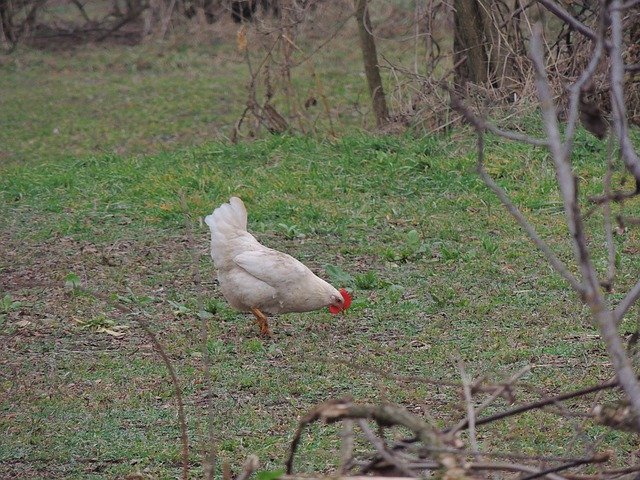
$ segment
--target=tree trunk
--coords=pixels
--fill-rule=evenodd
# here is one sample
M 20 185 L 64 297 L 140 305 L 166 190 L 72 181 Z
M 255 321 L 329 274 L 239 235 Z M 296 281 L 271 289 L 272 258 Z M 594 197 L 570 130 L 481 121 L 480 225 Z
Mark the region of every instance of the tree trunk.
M 9 0 L 0 0 L 0 20 L 2 28 L 2 32 L 4 36 L 10 43 L 14 44 L 16 35 L 13 24 L 12 20 L 12 16 L 13 12 Z
M 377 126 L 381 126 L 388 122 L 389 115 L 378 64 L 377 53 L 375 42 L 371 33 L 371 24 L 367 6 L 367 0 L 355 0 L 355 16 L 358 26 L 359 36 L 363 57 L 365 72 L 370 93 L 372 100 Z
M 500 10 L 496 0 L 477 0 L 482 20 L 484 39 L 484 49 L 486 53 L 488 65 L 486 70 L 489 77 L 488 81 L 496 88 L 514 88 L 514 56 L 508 45 L 517 46 L 516 34 L 513 29 L 514 22 L 508 22 L 501 26 L 503 22 L 501 16 L 496 13 Z M 518 4 L 512 0 L 503 0 L 500 4 L 510 12 L 514 12 Z
M 467 81 L 478 84 L 485 83 L 488 78 L 487 72 L 488 60 L 485 45 L 485 34 L 481 9 L 478 0 L 454 0 L 454 22 L 455 26 L 454 45 L 454 59 L 456 66 L 456 86 L 463 86 Z M 466 56 L 466 60 L 462 59 Z

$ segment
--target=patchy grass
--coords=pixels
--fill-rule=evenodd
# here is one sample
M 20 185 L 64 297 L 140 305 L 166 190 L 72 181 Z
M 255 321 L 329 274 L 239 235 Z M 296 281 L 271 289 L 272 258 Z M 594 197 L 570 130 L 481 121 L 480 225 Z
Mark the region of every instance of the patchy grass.
M 443 426 L 463 416 L 460 400 L 453 391 L 422 384 L 401 385 L 327 360 L 351 360 L 394 373 L 457 380 L 454 356 L 458 352 L 472 374 L 501 379 L 527 364 L 535 365 L 527 381 L 543 393 L 560 392 L 610 378 L 611 371 L 605 351 L 583 309 L 473 173 L 472 144 L 464 137 L 413 139 L 354 135 L 332 142 L 296 137 L 274 137 L 236 146 L 214 143 L 144 156 L 108 154 L 58 157 L 56 161 L 5 167 L 0 174 L 0 252 L 1 414 L 0 474 L 14 478 L 113 478 L 139 471 L 156 478 L 175 478 L 180 466 L 179 437 L 172 390 L 165 368 L 135 321 L 101 300 L 65 290 L 65 280 L 72 271 L 84 285 L 143 310 L 175 366 L 183 386 L 196 473 L 206 444 L 206 404 L 197 303 L 183 204 L 194 221 L 206 310 L 214 315 L 207 323 L 207 348 L 213 357 L 215 431 L 220 455 L 238 466 L 249 453 L 257 453 L 265 469 L 281 466 L 298 418 L 319 401 L 347 395 L 369 402 L 391 399 L 420 412 L 426 409 Z M 231 195 L 240 195 L 249 207 L 250 229 L 266 244 L 297 256 L 314 270 L 354 289 L 354 303 L 346 316 L 334 317 L 325 312 L 285 315 L 273 320 L 273 339 L 260 339 L 253 321 L 228 309 L 218 292 L 208 251 L 208 233 L 201 218 Z M 544 153 L 495 141 L 489 143 L 489 166 L 563 258 L 572 258 L 551 168 Z M 481 431 L 481 447 L 544 454 L 580 455 L 593 439 L 625 460 L 635 447 L 632 438 L 584 423 L 584 434 L 573 433 L 583 422 L 545 413 L 491 425 Z M 304 438 L 298 469 L 326 470 L 335 461 L 335 428 L 315 427 Z M 580 135 L 576 166 L 583 178 L 582 195 L 594 193 L 604 170 L 603 146 Z M 638 256 L 624 254 L 614 301 L 637 278 Z M 615 237 L 621 252 L 637 253 L 640 243 L 636 231 Z M 603 245 L 601 222 L 596 214 L 588 220 L 593 246 Z M 525 390 L 517 401 L 537 398 L 537 393 Z M 605 251 L 596 260 L 604 268 Z
M 54 162 L 65 159 L 110 154 L 129 156 L 141 153 L 153 153 L 229 138 L 246 105 L 248 98 L 249 71 L 244 55 L 236 51 L 235 40 L 237 25 L 221 22 L 213 30 L 187 36 L 187 32 L 181 32 L 165 42 L 143 44 L 133 47 L 114 45 L 87 45 L 68 51 L 31 50 L 23 48 L 12 55 L 0 56 L 0 89 L 11 94 L 0 96 L 0 164 Z M 320 103 L 319 84 L 328 101 L 334 128 L 340 130 L 366 123 L 369 109 L 365 84 L 358 68 L 361 55 L 346 42 L 335 40 L 330 44 L 336 48 L 316 52 L 313 58 L 293 67 L 292 84 L 296 94 L 294 99 L 281 83 L 278 70 L 272 65 L 274 104 L 286 116 L 295 109 L 304 111 L 306 132 L 326 133 L 326 113 Z M 252 29 L 249 33 L 249 55 L 254 69 L 263 61 L 272 39 Z M 326 38 L 319 37 L 303 42 L 313 52 Z M 257 87 L 259 103 L 264 103 L 265 81 L 261 76 Z M 244 121 L 254 136 L 259 128 L 250 117 Z M 317 97 L 318 106 L 303 108 L 305 100 Z M 307 54 L 306 50 L 295 53 L 294 61 L 302 60 Z M 316 78 L 308 67 L 312 62 L 318 65 Z M 300 126 L 289 118 L 296 129 Z

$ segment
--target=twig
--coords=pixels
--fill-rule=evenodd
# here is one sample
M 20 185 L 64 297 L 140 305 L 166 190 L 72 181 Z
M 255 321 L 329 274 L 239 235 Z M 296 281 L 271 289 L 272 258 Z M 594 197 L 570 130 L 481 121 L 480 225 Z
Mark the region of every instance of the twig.
M 235 480 L 247 480 L 259 467 L 259 458 L 255 455 L 249 455 L 246 460 L 244 464 L 242 473 L 237 476 Z
M 547 398 L 511 409 L 488 417 L 480 418 L 476 420 L 476 426 L 482 425 L 519 414 L 531 410 L 541 408 L 548 405 L 574 398 L 586 395 L 602 390 L 618 387 L 619 385 L 617 380 L 614 380 L 598 385 L 548 398 Z M 450 429 L 445 429 L 443 433 L 449 434 Z
M 519 480 L 534 480 L 534 479 L 571 468 L 581 465 L 588 464 L 596 463 L 598 460 L 590 459 L 586 459 L 583 461 L 577 461 L 571 462 L 557 466 L 548 468 L 540 471 L 520 478 Z
M 640 297 L 640 281 L 638 281 L 626 295 L 623 299 L 618 305 L 613 312 L 613 317 L 616 323 L 620 323 L 627 312 L 635 303 Z
M 180 384 L 174 368 L 166 352 L 146 321 L 142 317 L 147 314 L 143 311 L 135 311 L 123 304 L 113 300 L 108 296 L 84 287 L 75 286 L 74 289 L 90 295 L 106 302 L 123 313 L 133 315 L 135 320 L 149 338 L 156 351 L 160 356 L 164 363 L 169 373 L 173 385 L 178 412 L 178 416 L 181 434 L 182 452 L 182 476 L 183 480 L 187 480 L 189 476 L 189 451 L 188 434 Z
M 408 478 L 405 476 L 400 477 L 376 476 L 361 475 L 349 476 L 336 476 L 332 475 L 328 476 L 316 475 L 292 475 L 289 474 L 278 477 L 278 480 L 405 480 Z
M 540 470 L 530 466 L 522 464 L 506 462 L 470 462 L 464 464 L 464 470 L 485 471 L 502 471 L 517 472 L 531 474 L 540 474 Z M 418 470 L 436 470 L 442 467 L 439 463 L 427 460 L 407 464 L 411 469 Z M 558 475 L 552 472 L 542 474 L 550 480 L 567 480 L 564 476 Z M 289 479 L 293 480 L 293 477 L 282 476 L 281 480 Z M 370 479 L 371 477 L 363 477 Z
M 343 420 L 343 425 L 341 433 L 340 463 L 338 468 L 338 472 L 341 476 L 347 473 L 353 460 L 354 436 L 354 422 L 350 419 Z
M 501 202 L 543 254 L 547 260 L 551 265 L 576 291 L 581 292 L 583 288 L 580 283 L 568 269 L 562 261 L 556 256 L 547 244 L 538 234 L 535 229 L 527 220 L 520 210 L 515 206 L 507 194 L 495 181 L 489 174 L 484 165 L 484 136 L 485 122 L 470 111 L 458 98 L 450 89 L 450 94 L 451 104 L 454 109 L 463 115 L 466 120 L 476 129 L 477 135 L 477 158 L 476 169 L 481 178 L 488 187 L 493 191 Z
M 176 0 L 172 0 L 165 12 L 160 31 L 158 35 L 160 39 L 164 39 L 167 30 L 172 17 L 174 8 L 175 8 Z
M 528 455 L 511 452 L 482 452 L 483 457 L 494 458 L 511 459 L 536 462 L 564 462 L 562 463 L 579 462 L 588 463 L 598 459 L 598 462 L 604 462 L 610 460 L 610 455 L 607 453 L 598 453 L 590 457 L 563 457 L 539 455 Z M 465 457 L 473 454 L 470 451 L 462 449 L 444 448 L 445 452 L 458 454 Z M 437 450 L 431 447 L 430 451 L 436 452 Z
M 621 0 L 613 0 L 609 3 L 612 46 L 610 54 L 611 67 L 610 72 L 610 92 L 612 111 L 612 118 L 615 132 L 619 140 L 621 155 L 626 167 L 635 178 L 637 183 L 640 183 L 640 159 L 634 148 L 629 136 L 624 93 L 624 63 L 622 55 L 622 35 Z M 640 416 L 640 403 L 638 403 L 638 412 Z
M 565 135 L 564 154 L 565 158 L 570 158 L 573 146 L 573 142 L 578 118 L 578 109 L 583 88 L 592 78 L 603 54 L 604 38 L 605 25 L 604 18 L 601 14 L 598 34 L 595 39 L 596 43 L 594 51 L 588 64 L 578 79 L 570 88 L 567 124 Z
M 495 463 L 472 463 L 467 467 L 472 470 L 498 470 L 527 473 L 536 474 L 541 471 L 531 466 L 515 463 L 497 462 Z M 565 480 L 563 477 L 554 473 L 546 473 L 544 476 L 551 480 Z
M 498 389 L 480 405 L 476 409 L 476 414 L 480 413 L 492 403 L 508 388 L 520 378 L 531 370 L 531 367 L 527 365 L 521 369 L 509 378 L 502 387 Z M 467 428 L 469 419 L 465 418 L 456 425 L 447 431 L 448 435 L 450 437 L 462 429 Z
M 603 204 L 603 216 L 608 257 L 608 266 L 605 287 L 608 291 L 612 291 L 616 270 L 616 250 L 613 235 L 613 230 L 611 210 L 611 205 L 608 201 Z M 613 136 L 610 134 L 608 143 L 607 160 L 607 169 L 603 180 L 604 190 L 604 195 L 608 197 L 611 195 L 611 184 L 613 173 Z
M 548 10 L 559 18 L 575 30 L 579 32 L 591 40 L 595 41 L 597 36 L 594 31 L 579 21 L 563 8 L 552 0 L 536 0 Z
M 408 477 L 416 477 L 417 475 L 408 468 L 402 461 L 398 459 L 387 450 L 382 440 L 376 436 L 368 426 L 365 420 L 358 418 L 357 422 L 364 435 L 374 447 L 382 458 L 390 463 Z
M 477 441 L 475 427 L 475 418 L 476 418 L 470 384 L 470 379 L 464 367 L 462 359 L 459 356 L 457 362 L 462 382 L 467 414 L 467 427 L 469 434 L 469 441 L 472 453 L 476 460 L 480 460 L 479 447 Z
M 628 467 L 616 469 L 607 470 L 603 470 L 598 474 L 589 475 L 573 474 L 565 474 L 566 478 L 570 480 L 603 480 L 613 476 L 617 476 L 640 471 L 640 465 L 634 465 Z
M 611 192 L 607 195 L 605 194 L 597 196 L 592 196 L 588 198 L 589 202 L 593 203 L 597 205 L 612 202 L 621 203 L 640 194 L 640 191 L 634 190 L 635 191 L 621 192 Z
M 97 42 L 101 42 L 124 26 L 125 25 L 139 16 L 142 12 L 148 8 L 148 3 L 142 3 L 140 7 L 136 10 L 131 11 L 107 31 L 101 35 L 96 39 Z
M 72 3 L 77 7 L 85 21 L 88 23 L 92 22 L 90 18 L 88 16 L 85 9 L 84 10 L 84 5 L 79 1 L 81 0 L 71 0 Z
M 353 404 L 350 399 L 329 400 L 319 405 L 301 419 L 291 443 L 289 456 L 286 462 L 286 471 L 288 475 L 292 473 L 294 457 L 305 427 L 317 421 L 322 421 L 326 423 L 333 423 L 346 419 L 370 419 L 382 426 L 402 425 L 415 433 L 416 437 L 427 447 L 432 446 L 442 448 L 443 444 L 437 431 L 433 429 L 420 418 L 406 411 L 406 409 L 389 404 L 377 405 L 363 405 Z
M 516 132 L 509 131 L 503 130 L 488 122 L 484 124 L 485 129 L 501 137 L 511 140 L 530 144 L 535 146 L 548 147 L 548 140 L 540 139 L 526 135 Z

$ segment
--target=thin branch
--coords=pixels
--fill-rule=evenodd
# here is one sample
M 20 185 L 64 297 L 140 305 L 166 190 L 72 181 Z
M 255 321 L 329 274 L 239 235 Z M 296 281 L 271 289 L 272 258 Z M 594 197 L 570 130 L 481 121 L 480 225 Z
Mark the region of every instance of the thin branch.
M 530 144 L 536 146 L 544 147 L 548 147 L 548 140 L 540 139 L 526 135 L 516 132 L 508 131 L 500 129 L 494 125 L 488 122 L 484 124 L 485 129 L 501 137 L 511 140 Z
M 317 406 L 304 417 L 300 421 L 291 443 L 289 455 L 286 462 L 286 473 L 291 475 L 296 450 L 300 442 L 304 429 L 309 425 L 317 421 L 322 421 L 326 423 L 333 423 L 346 419 L 370 419 L 382 426 L 400 425 L 406 427 L 415 434 L 418 440 L 422 442 L 424 446 L 440 448 L 444 446 L 440 437 L 440 433 L 432 428 L 420 418 L 410 413 L 403 408 L 389 404 L 371 405 L 353 404 L 350 399 L 339 399 L 325 402 Z
M 175 8 L 176 0 L 172 0 L 165 12 L 160 31 L 158 35 L 160 40 L 164 39 L 167 30 L 172 17 L 174 8 Z
M 635 303 L 640 297 L 640 281 L 638 281 L 626 295 L 623 299 L 618 305 L 613 312 L 613 317 L 616 323 L 620 323 L 624 316 L 627 312 Z
M 475 116 L 468 116 L 468 111 L 455 96 L 451 96 L 452 107 L 463 114 L 467 120 L 471 122 L 476 129 L 478 137 L 478 153 L 476 169 L 484 182 L 495 194 L 529 237 L 543 254 L 552 267 L 578 292 L 582 292 L 583 288 L 580 283 L 568 269 L 564 263 L 556 256 L 544 240 L 539 236 L 534 227 L 530 224 L 522 213 L 513 203 L 507 194 L 495 181 L 489 174 L 484 165 L 484 138 L 481 121 Z
M 555 255 L 516 206 L 512 202 L 504 190 L 493 180 L 484 167 L 484 137 L 483 132 L 486 127 L 486 122 L 472 113 L 459 99 L 452 90 L 445 86 L 443 87 L 449 91 L 452 107 L 464 116 L 467 121 L 473 125 L 476 130 L 478 137 L 477 171 L 485 183 L 496 195 L 511 214 L 534 242 L 554 269 L 579 293 L 583 293 L 584 287 L 569 271 L 562 261 Z M 545 116 L 545 123 L 549 122 L 556 126 L 552 130 L 547 132 L 549 139 L 549 148 L 554 150 L 562 158 L 559 133 L 556 118 L 548 88 L 545 82 L 546 94 L 545 96 L 547 107 L 543 106 L 543 112 Z M 566 183 L 566 177 L 573 179 L 572 173 L 564 168 L 558 174 L 560 183 L 560 175 L 562 175 L 562 183 Z M 575 197 L 575 192 L 570 192 L 566 195 L 573 193 Z
M 237 476 L 235 480 L 248 480 L 259 467 L 259 458 L 255 455 L 249 455 L 246 460 L 243 469 L 242 473 Z
M 602 12 L 599 22 L 599 29 L 596 38 L 596 43 L 594 51 L 588 64 L 576 82 L 569 88 L 570 94 L 568 109 L 567 127 L 565 133 L 565 150 L 564 154 L 565 158 L 569 158 L 572 152 L 574 136 L 578 118 L 578 108 L 583 87 L 591 80 L 599 63 L 603 53 L 605 24 L 604 19 L 605 15 Z
M 531 370 L 531 367 L 527 365 L 510 377 L 501 388 L 497 390 L 476 408 L 476 414 L 480 413 L 502 395 L 502 393 L 520 378 Z M 448 430 L 447 432 L 450 438 L 451 437 L 460 430 L 467 428 L 469 419 L 465 418 L 456 425 Z
M 182 452 L 182 479 L 187 480 L 189 477 L 189 451 L 188 436 L 184 406 L 182 398 L 182 392 L 178 378 L 172 363 L 160 342 L 147 323 L 143 318 L 147 314 L 143 311 L 135 311 L 122 303 L 114 301 L 108 296 L 84 287 L 75 286 L 74 289 L 100 299 L 108 303 L 113 307 L 125 314 L 134 316 L 135 320 L 149 338 L 154 348 L 163 361 L 169 373 L 173 385 L 178 413 L 178 417 L 181 434 Z
M 87 14 L 83 4 L 78 0 L 71 0 L 72 3 L 77 7 L 85 21 L 88 23 L 92 22 L 90 18 Z
M 635 191 L 619 192 L 611 192 L 607 195 L 605 194 L 597 196 L 592 196 L 588 198 L 589 202 L 593 203 L 597 205 L 606 203 L 611 202 L 621 203 L 640 194 L 640 191 L 634 190 Z
M 613 380 L 608 382 L 583 389 L 547 398 L 542 399 L 538 401 L 516 407 L 506 411 L 476 420 L 476 426 L 482 425 L 520 414 L 527 411 L 541 408 L 548 405 L 579 397 L 603 390 L 614 388 L 619 386 L 618 380 Z M 450 429 L 446 429 L 442 432 L 449 435 Z
M 354 440 L 354 421 L 350 419 L 343 420 L 343 425 L 341 433 L 340 463 L 338 469 L 338 474 L 343 475 L 349 471 L 353 458 Z
M 363 419 L 358 419 L 357 421 L 358 425 L 367 439 L 371 443 L 382 458 L 391 464 L 408 477 L 415 477 L 418 476 L 407 467 L 404 463 L 389 452 L 381 439 L 376 436 Z
M 624 74 L 625 68 L 622 53 L 623 38 L 622 33 L 622 17 L 621 10 L 622 4 L 621 0 L 613 0 L 609 3 L 612 46 L 610 54 L 610 90 L 613 126 L 620 144 L 621 155 L 626 167 L 635 178 L 637 183 L 640 183 L 640 159 L 634 148 L 629 136 L 624 93 Z
M 528 455 L 511 452 L 483 452 L 482 455 L 488 458 L 494 458 L 511 459 L 538 462 L 564 462 L 562 463 L 579 462 L 585 463 L 594 462 L 601 463 L 610 460 L 611 456 L 608 452 L 603 452 L 597 453 L 590 457 L 565 457 L 538 455 Z M 445 452 L 458 454 L 466 457 L 472 454 L 470 451 L 462 449 L 457 449 L 449 448 L 444 450 Z M 438 450 L 432 448 L 428 451 L 435 452 Z
M 471 463 L 468 468 L 472 470 L 498 470 L 536 474 L 541 471 L 537 469 L 526 465 L 519 464 L 502 462 L 504 463 L 495 462 L 497 463 Z M 554 473 L 546 473 L 544 476 L 550 480 L 565 480 L 563 477 Z
M 633 408 L 640 428 L 640 386 L 618 331 L 614 313 L 609 310 L 603 297 L 597 275 L 589 254 L 577 197 L 577 181 L 572 171 L 570 162 L 561 145 L 556 113 L 546 75 L 543 58 L 541 25 L 537 24 L 531 40 L 531 57 L 536 74 L 536 84 L 545 127 L 549 141 L 549 147 L 556 169 L 556 174 L 563 200 L 567 224 L 572 237 L 576 259 L 582 274 L 582 298 L 589 307 L 607 348 L 607 352 L 619 380 Z M 618 32 L 618 38 L 613 34 L 612 65 L 611 72 L 612 92 L 616 77 L 614 65 L 614 52 L 619 50 L 622 34 Z M 626 116 L 613 123 L 617 125 L 622 152 L 624 140 L 629 140 L 626 130 Z M 638 167 L 638 179 L 640 179 L 640 162 L 626 162 L 629 169 L 632 165 Z M 620 78 L 623 72 L 621 57 L 619 61 Z M 618 115 L 624 112 L 624 106 L 618 106 Z M 619 4 L 619 0 L 612 0 L 611 7 Z M 612 18 L 612 32 L 614 23 Z M 620 79 L 620 91 L 622 86 Z
M 605 236 L 608 256 L 608 261 L 607 274 L 605 282 L 605 287 L 608 291 L 612 291 L 616 270 L 616 250 L 613 235 L 613 230 L 611 208 L 610 202 L 603 203 L 603 216 L 605 232 Z M 613 136 L 609 135 L 607 161 L 607 169 L 603 180 L 604 188 L 604 195 L 608 197 L 611 195 L 611 185 L 613 173 Z
M 477 461 L 480 459 L 479 450 L 475 428 L 475 420 L 476 416 L 473 404 L 473 400 L 471 392 L 470 379 L 464 367 L 464 364 L 461 358 L 458 358 L 458 368 L 460 372 L 460 376 L 462 381 L 467 414 L 467 427 L 469 434 L 469 441 L 472 452 Z
M 639 472 L 640 470 L 640 464 L 627 467 L 617 469 L 603 470 L 598 474 L 589 475 L 573 474 L 566 474 L 566 478 L 570 480 L 604 480 L 611 477 L 616 476 L 632 473 Z
M 483 471 L 502 471 L 517 472 L 538 475 L 541 471 L 537 468 L 522 464 L 505 462 L 471 462 L 463 464 L 466 470 Z M 412 469 L 427 470 L 435 470 L 442 467 L 437 462 L 427 461 L 411 463 L 410 466 Z M 550 480 L 566 480 L 566 478 L 551 472 L 542 474 Z M 281 477 L 282 480 L 289 479 L 294 480 L 290 477 Z M 363 477 L 370 479 L 373 477 Z
M 101 42 L 120 29 L 125 25 L 131 21 L 135 20 L 141 13 L 150 6 L 146 3 L 142 3 L 139 8 L 130 12 L 119 21 L 107 31 L 96 39 L 97 42 Z
M 536 0 L 548 10 L 571 27 L 573 29 L 579 32 L 591 40 L 595 41 L 597 37 L 596 33 L 591 29 L 578 20 L 566 10 L 552 0 Z
M 541 477 L 550 474 L 558 472 L 581 465 L 594 463 L 594 459 L 586 459 L 583 461 L 579 460 L 548 468 L 540 471 L 520 478 L 519 480 L 533 480 Z

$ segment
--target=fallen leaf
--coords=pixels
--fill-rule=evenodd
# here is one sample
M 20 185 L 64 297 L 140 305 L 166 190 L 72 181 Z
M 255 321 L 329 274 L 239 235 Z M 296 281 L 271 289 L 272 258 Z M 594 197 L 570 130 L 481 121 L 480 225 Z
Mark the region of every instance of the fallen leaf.
M 99 333 L 106 333 L 117 338 L 122 338 L 125 334 L 124 332 L 118 331 L 112 329 L 101 327 L 97 329 L 98 334 Z

